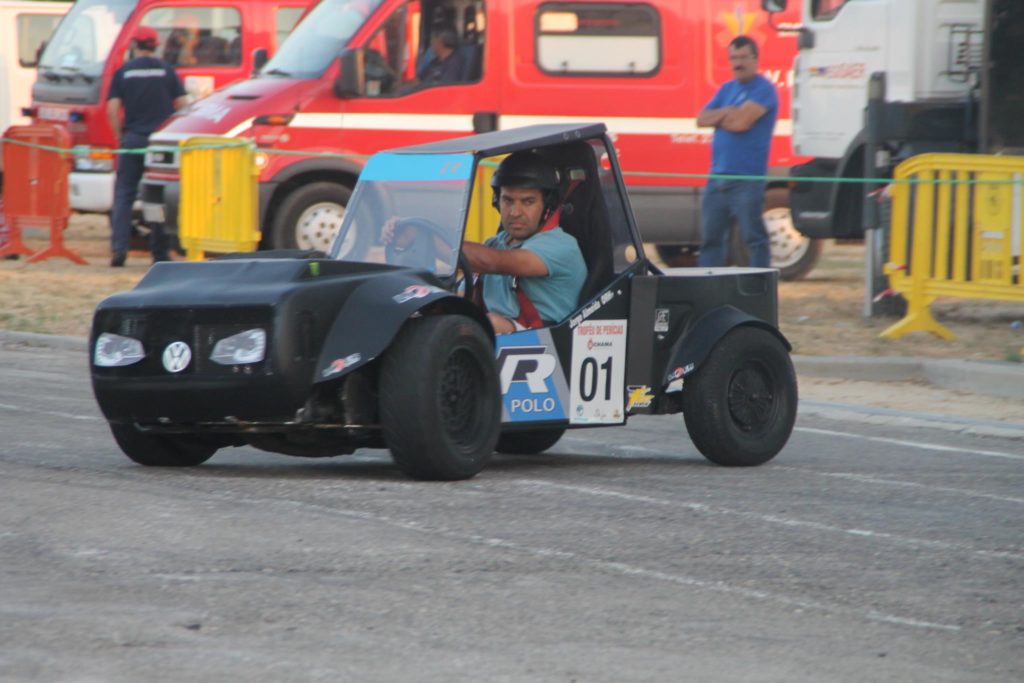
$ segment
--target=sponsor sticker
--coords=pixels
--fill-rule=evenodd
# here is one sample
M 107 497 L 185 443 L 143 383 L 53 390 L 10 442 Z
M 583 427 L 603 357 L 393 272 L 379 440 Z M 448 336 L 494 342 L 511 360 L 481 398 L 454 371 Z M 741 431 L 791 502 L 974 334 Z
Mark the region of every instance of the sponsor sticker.
M 322 377 L 328 377 L 340 373 L 347 368 L 359 363 L 361 360 L 361 353 L 353 353 L 343 358 L 339 358 L 332 361 L 330 365 L 322 371 Z
M 656 308 L 655 313 L 654 332 L 669 332 L 669 309 L 665 308 Z
M 635 409 L 647 408 L 651 406 L 654 398 L 651 387 L 644 385 L 629 385 L 627 388 L 628 397 L 627 398 L 626 413 L 630 412 Z
M 435 286 L 417 284 L 408 286 L 401 292 L 391 298 L 397 303 L 404 303 L 414 299 L 423 298 L 434 292 L 443 292 L 444 290 Z

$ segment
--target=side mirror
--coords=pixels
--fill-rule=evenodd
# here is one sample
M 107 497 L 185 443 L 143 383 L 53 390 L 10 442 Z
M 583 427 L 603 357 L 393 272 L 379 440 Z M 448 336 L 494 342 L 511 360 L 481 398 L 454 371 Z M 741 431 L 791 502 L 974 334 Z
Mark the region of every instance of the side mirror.
M 340 71 L 333 85 L 333 93 L 340 99 L 346 99 L 365 96 L 365 53 L 362 48 L 344 49 L 339 58 Z
M 761 6 L 764 11 L 771 13 L 777 13 L 785 11 L 787 6 L 787 0 L 761 0 Z
M 23 64 L 24 67 L 30 68 L 34 68 L 38 66 L 40 62 L 41 57 L 47 46 L 48 41 L 44 40 L 40 44 L 35 53 L 34 60 L 33 62 Z
M 258 73 L 269 60 L 269 54 L 266 48 L 262 47 L 253 50 L 252 57 L 252 74 L 254 75 Z

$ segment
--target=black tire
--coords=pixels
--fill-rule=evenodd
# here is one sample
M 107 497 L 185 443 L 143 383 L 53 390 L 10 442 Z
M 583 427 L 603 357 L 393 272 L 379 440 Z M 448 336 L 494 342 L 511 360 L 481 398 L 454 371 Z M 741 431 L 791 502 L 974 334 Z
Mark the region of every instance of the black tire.
M 496 451 L 503 454 L 528 455 L 541 453 L 553 447 L 564 435 L 566 427 L 555 428 L 532 431 L 518 431 L 501 434 L 497 442 Z
M 456 315 L 433 315 L 409 320 L 383 358 L 379 386 L 380 417 L 385 440 L 398 467 L 412 478 L 428 480 L 455 480 L 471 478 L 481 471 L 491 459 L 500 429 L 501 407 L 498 377 L 494 362 L 493 344 L 479 324 L 467 317 Z
M 763 212 L 764 221 L 771 243 L 771 265 L 780 270 L 780 278 L 785 281 L 792 281 L 802 279 L 813 270 L 821 254 L 824 244 L 823 240 L 807 237 L 798 232 L 793 224 L 789 203 L 789 192 L 784 188 L 773 188 L 766 191 Z M 734 226 L 728 260 L 733 265 L 744 266 L 749 264 L 749 254 L 743 241 L 738 226 Z
M 145 466 L 166 467 L 188 467 L 200 465 L 210 459 L 218 451 L 218 446 L 197 437 L 185 435 L 177 436 L 150 435 L 142 433 L 130 425 L 111 424 L 110 428 L 119 447 L 132 461 Z
M 722 466 L 756 466 L 771 460 L 785 445 L 792 431 L 797 411 L 797 382 L 791 359 L 782 342 L 768 330 L 750 326 L 740 326 L 727 333 L 716 345 L 694 375 L 686 380 L 683 393 L 683 408 L 686 427 L 695 446 L 709 460 Z
M 297 249 L 329 252 L 351 197 L 351 189 L 347 186 L 331 182 L 321 181 L 300 186 L 288 194 L 276 211 L 272 226 L 270 249 Z M 369 250 L 373 237 L 370 229 L 359 231 L 346 241 L 346 247 L 342 256 L 348 255 L 352 258 L 359 258 Z

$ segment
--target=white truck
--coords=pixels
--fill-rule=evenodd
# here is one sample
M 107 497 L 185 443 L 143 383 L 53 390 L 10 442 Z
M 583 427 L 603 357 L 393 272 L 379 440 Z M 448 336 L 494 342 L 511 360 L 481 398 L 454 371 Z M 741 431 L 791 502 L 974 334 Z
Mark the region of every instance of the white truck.
M 0 135 L 10 126 L 30 123 L 30 119 L 22 114 L 22 108 L 29 106 L 31 102 L 31 89 L 36 77 L 37 58 L 41 47 L 48 39 L 59 21 L 71 6 L 72 2 L 55 2 L 20 0 L 0 0 Z M 3 161 L 0 153 L 0 180 L 3 172 Z
M 792 169 L 791 207 L 795 227 L 808 237 L 860 238 L 864 235 L 863 184 L 812 181 L 800 178 L 861 178 L 871 172 L 885 178 L 900 161 L 923 152 L 1024 152 L 1024 49 L 1024 0 L 792 0 L 801 4 L 800 26 L 775 26 L 781 30 L 798 31 L 798 55 L 795 61 L 792 106 L 794 152 L 812 159 Z M 787 7 L 787 0 L 762 0 L 762 8 L 774 14 Z M 871 90 L 876 95 L 873 124 L 868 127 L 865 112 Z M 866 166 L 865 149 L 875 149 L 873 169 Z

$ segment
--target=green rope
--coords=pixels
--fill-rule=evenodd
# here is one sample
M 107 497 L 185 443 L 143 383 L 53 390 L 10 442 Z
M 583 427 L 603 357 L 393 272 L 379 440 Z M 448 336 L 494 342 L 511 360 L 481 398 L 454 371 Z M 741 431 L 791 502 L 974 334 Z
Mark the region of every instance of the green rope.
M 806 177 L 751 175 L 733 175 L 702 173 L 687 173 L 632 171 L 622 171 L 624 177 L 639 177 L 700 180 L 732 180 L 777 182 L 870 184 L 951 185 L 1019 185 L 1024 183 L 1024 172 L 1020 178 L 1001 179 L 953 178 L 928 178 L 916 177 L 897 179 L 888 178 Z M 43 145 L 2 137 L 0 143 L 9 144 L 77 156 L 87 156 L 94 148 L 112 154 L 145 154 L 151 151 L 175 152 L 182 151 L 228 149 L 246 147 L 267 155 L 367 160 L 370 155 L 342 153 L 259 149 L 252 140 L 237 140 L 218 143 L 205 143 L 183 146 L 154 145 L 144 148 L 95 148 L 85 145 L 80 145 L 68 148 Z M 489 161 L 483 165 L 494 166 Z

